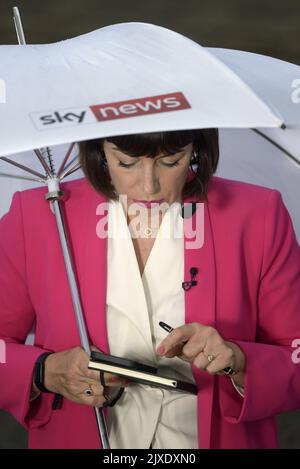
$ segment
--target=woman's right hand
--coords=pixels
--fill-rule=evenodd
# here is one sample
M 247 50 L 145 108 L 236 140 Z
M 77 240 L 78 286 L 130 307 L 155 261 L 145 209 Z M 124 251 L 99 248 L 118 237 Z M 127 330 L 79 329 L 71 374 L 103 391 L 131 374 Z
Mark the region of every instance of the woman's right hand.
M 65 351 L 54 353 L 48 356 L 45 361 L 45 374 L 44 385 L 48 390 L 61 395 L 74 402 L 100 408 L 106 400 L 102 393 L 104 389 L 100 382 L 100 372 L 88 369 L 89 355 L 80 347 L 76 347 Z M 105 372 L 104 375 L 106 385 L 110 387 L 124 387 L 129 383 L 124 378 Z M 89 396 L 83 392 L 90 387 L 94 394 Z

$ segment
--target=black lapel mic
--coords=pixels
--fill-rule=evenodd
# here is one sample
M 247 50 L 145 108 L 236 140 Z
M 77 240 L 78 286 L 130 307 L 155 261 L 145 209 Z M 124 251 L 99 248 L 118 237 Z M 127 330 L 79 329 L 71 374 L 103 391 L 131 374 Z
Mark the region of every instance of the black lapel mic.
M 194 279 L 198 271 L 199 270 L 195 267 L 191 267 L 190 270 L 191 280 L 189 281 L 182 282 L 182 288 L 186 291 L 190 290 L 192 287 L 197 285 L 199 283 L 195 280 Z
M 181 205 L 181 215 L 183 219 L 191 218 L 196 211 L 197 209 L 197 202 L 189 202 Z

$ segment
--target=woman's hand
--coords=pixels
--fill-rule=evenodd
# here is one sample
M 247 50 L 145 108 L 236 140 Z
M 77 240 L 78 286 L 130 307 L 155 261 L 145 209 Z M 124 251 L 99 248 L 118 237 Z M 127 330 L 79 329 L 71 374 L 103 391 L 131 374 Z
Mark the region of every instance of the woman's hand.
M 170 358 L 176 356 L 190 362 L 195 366 L 211 374 L 223 374 L 222 370 L 228 366 L 239 372 L 233 376 L 234 381 L 243 387 L 243 380 L 245 369 L 245 356 L 241 349 L 236 344 L 223 340 L 217 330 L 212 327 L 202 325 L 198 323 L 190 323 L 176 328 L 162 341 L 157 349 L 158 355 L 165 356 Z
M 77 347 L 61 352 L 53 353 L 46 358 L 45 363 L 45 376 L 44 385 L 48 390 L 61 395 L 76 403 L 89 405 L 95 407 L 101 407 L 106 400 L 103 394 L 103 387 L 100 383 L 100 372 L 88 369 L 89 356 L 81 347 Z M 120 377 L 108 373 L 104 373 L 105 382 L 107 386 L 116 387 L 124 387 L 129 383 Z M 88 389 L 92 389 L 92 395 L 86 395 L 84 391 Z M 92 350 L 98 350 L 93 347 Z

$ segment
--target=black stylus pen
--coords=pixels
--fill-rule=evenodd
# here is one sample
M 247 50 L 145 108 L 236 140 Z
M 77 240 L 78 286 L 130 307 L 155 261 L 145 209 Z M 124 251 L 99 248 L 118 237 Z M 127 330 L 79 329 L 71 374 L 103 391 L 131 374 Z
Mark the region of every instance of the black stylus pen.
M 173 327 L 169 325 L 162 321 L 160 321 L 159 324 L 159 326 L 163 328 L 166 332 L 171 333 L 174 329 Z M 189 361 L 187 359 L 179 357 L 180 358 L 185 361 Z M 188 342 L 186 341 L 181 342 L 184 344 L 185 344 Z
M 162 321 L 160 321 L 159 324 L 159 326 L 163 328 L 166 332 L 171 333 L 174 329 L 173 327 L 169 325 Z M 230 367 L 227 367 L 222 370 L 225 374 L 229 374 L 230 375 L 234 374 L 234 370 Z M 181 343 L 183 343 L 183 344 L 187 343 L 187 341 Z
M 160 321 L 159 324 L 166 332 L 171 333 L 174 329 L 174 328 L 162 321 Z M 181 342 L 185 344 L 188 341 L 183 341 L 185 342 Z
M 174 329 L 174 328 L 167 324 L 162 321 L 160 321 L 159 323 L 159 327 L 160 325 L 166 332 L 171 333 Z

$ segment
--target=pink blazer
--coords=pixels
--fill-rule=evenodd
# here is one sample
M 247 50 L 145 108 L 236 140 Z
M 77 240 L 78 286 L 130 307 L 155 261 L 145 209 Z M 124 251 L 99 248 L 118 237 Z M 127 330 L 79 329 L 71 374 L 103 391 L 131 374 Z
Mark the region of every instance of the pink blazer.
M 198 424 L 199 448 L 272 448 L 277 446 L 274 415 L 300 407 L 300 366 L 292 358 L 293 340 L 300 337 L 300 251 L 289 215 L 278 191 L 250 184 L 213 177 L 209 185 L 208 200 L 204 208 L 205 238 L 201 249 L 185 249 L 185 279 L 189 279 L 189 267 L 198 267 L 198 285 L 185 293 L 185 321 L 214 326 L 226 340 L 235 341 L 245 352 L 247 363 L 244 400 L 240 397 L 226 376 L 211 376 L 191 366 L 198 388 Z M 64 399 L 61 410 L 52 410 L 53 394 L 44 394 L 29 405 L 29 398 L 34 362 L 43 351 L 60 351 L 80 345 L 54 216 L 44 198 L 46 187 L 15 193 L 9 213 L 0 220 L 0 337 L 7 342 L 6 364 L 0 364 L 0 407 L 8 411 L 29 430 L 29 448 L 100 448 L 93 409 Z M 84 178 L 62 185 L 69 197 L 64 207 L 87 326 L 91 343 L 109 353 L 106 329 L 106 240 L 96 236 L 96 225 L 102 217 L 96 213 L 97 204 L 107 200 L 93 189 Z M 35 320 L 36 324 L 35 346 L 25 346 L 24 342 Z

